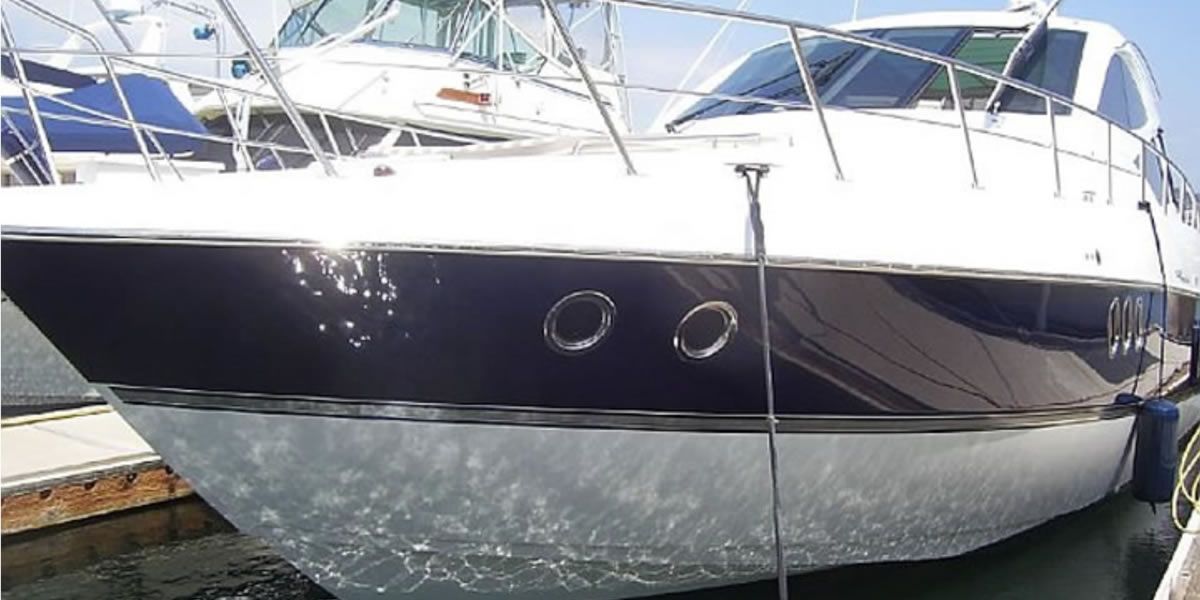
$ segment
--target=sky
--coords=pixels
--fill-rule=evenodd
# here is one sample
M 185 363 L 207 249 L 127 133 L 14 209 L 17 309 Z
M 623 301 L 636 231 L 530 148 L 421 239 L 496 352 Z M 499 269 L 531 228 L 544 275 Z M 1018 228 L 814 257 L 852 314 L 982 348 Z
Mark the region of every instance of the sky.
M 1064 0 L 1059 11 L 1062 15 L 1111 23 L 1142 48 L 1158 81 L 1167 142 L 1172 157 L 1195 182 L 1200 182 L 1200 38 L 1195 29 L 1200 20 L 1200 0 Z M 719 22 L 705 18 L 664 14 L 642 9 L 623 8 L 624 35 L 630 81 L 675 86 L 719 26 Z M 819 24 L 831 24 L 850 21 L 855 0 L 750 0 L 747 10 Z M 750 50 L 780 38 L 781 33 L 739 23 L 731 27 L 693 80 L 693 87 L 704 76 Z M 859 0 L 859 17 L 934 10 L 992 10 L 1006 7 L 1008 0 Z M 288 0 L 232 0 L 260 44 L 268 41 L 288 10 Z M 5 8 L 19 46 L 52 46 L 61 43 L 62 36 L 9 3 Z M 38 4 L 84 22 L 99 19 L 91 0 L 35 0 Z M 191 40 L 191 22 L 170 30 L 166 50 L 176 52 L 212 51 L 213 47 Z M 655 117 L 663 98 L 638 93 L 633 100 L 634 125 L 645 126 Z M 207 74 L 214 68 L 210 62 L 170 65 Z M 689 0 L 694 3 L 732 8 L 742 0 Z M 213 6 L 211 0 L 194 0 L 199 4 Z M 140 0 L 107 0 L 111 2 L 136 2 Z

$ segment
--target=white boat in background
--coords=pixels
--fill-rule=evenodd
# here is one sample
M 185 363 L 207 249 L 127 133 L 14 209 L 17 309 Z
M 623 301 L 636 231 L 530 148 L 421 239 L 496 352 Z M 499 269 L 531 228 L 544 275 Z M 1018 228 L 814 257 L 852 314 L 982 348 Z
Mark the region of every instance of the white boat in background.
M 301 108 L 325 150 L 348 156 L 395 146 L 437 146 L 558 135 L 596 135 L 605 129 L 586 87 L 573 77 L 577 70 L 571 54 L 557 42 L 540 0 L 306 0 L 296 2 L 283 24 L 270 54 L 284 89 Z M 600 96 L 623 133 L 629 133 L 627 102 L 618 85 L 624 81 L 619 20 L 613 6 L 589 0 L 557 0 L 592 76 L 600 88 Z M 301 144 L 276 98 L 249 96 L 237 109 L 235 120 L 244 137 Z M 197 103 L 196 111 L 216 132 L 229 132 L 227 101 L 238 94 L 214 91 Z M 244 62 L 234 67 L 245 76 L 236 87 L 258 93 L 271 87 Z M 290 167 L 307 164 L 311 157 L 290 153 L 283 157 Z
M 342 598 L 620 598 L 715 586 L 851 564 L 937 559 L 970 552 L 1102 500 L 1129 482 L 1139 396 L 1176 402 L 1183 431 L 1199 418 L 1200 225 L 1194 188 L 1166 151 L 1153 77 L 1137 48 L 1108 24 L 1062 17 L 1039 3 L 1025 10 L 910 14 L 828 27 L 758 14 L 659 0 L 606 0 L 622 11 L 664 11 L 758 24 L 782 39 L 741 58 L 701 90 L 670 91 L 697 97 L 668 116 L 665 134 L 626 136 L 612 100 L 580 59 L 560 3 L 544 7 L 605 132 L 453 147 L 386 147 L 347 158 L 323 149 L 286 84 L 262 74 L 317 164 L 283 172 L 243 172 L 179 183 L 6 190 L 1 238 L 3 290 L 193 488 L 242 531 L 261 538 L 315 581 Z

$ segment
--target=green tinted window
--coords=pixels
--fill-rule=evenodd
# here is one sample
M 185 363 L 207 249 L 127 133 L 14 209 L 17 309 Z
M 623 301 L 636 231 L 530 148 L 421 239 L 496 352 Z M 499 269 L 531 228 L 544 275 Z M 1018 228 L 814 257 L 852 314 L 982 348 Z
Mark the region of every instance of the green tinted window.
M 999 73 L 1003 71 L 1008 58 L 1019 41 L 1020 35 L 979 32 L 971 37 L 953 56 L 958 59 Z M 959 80 L 966 109 L 983 109 L 997 82 L 970 74 L 959 72 Z M 948 107 L 953 105 L 952 95 L 947 74 L 945 69 L 941 69 L 918 100 L 939 102 Z

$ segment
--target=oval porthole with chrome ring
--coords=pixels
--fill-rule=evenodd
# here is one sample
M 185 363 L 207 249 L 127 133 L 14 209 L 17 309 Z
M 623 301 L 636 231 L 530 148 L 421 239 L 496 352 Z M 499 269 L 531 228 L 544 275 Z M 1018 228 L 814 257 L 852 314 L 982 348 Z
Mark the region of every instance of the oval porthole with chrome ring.
M 544 337 L 548 345 L 555 351 L 570 355 L 584 353 L 597 347 L 611 331 L 615 320 L 616 308 L 612 300 L 601 292 L 590 290 L 583 290 L 568 294 L 553 305 L 546 315 L 543 326 Z
M 1107 331 L 1108 354 L 1110 359 L 1116 357 L 1120 350 L 1121 341 L 1122 319 L 1121 304 L 1119 298 L 1113 298 L 1110 304 L 1108 315 Z
M 1135 310 L 1136 318 L 1136 322 L 1134 332 L 1135 337 L 1134 346 L 1135 351 L 1139 352 L 1143 350 L 1145 346 L 1147 336 L 1146 315 L 1145 304 L 1143 298 L 1139 296 L 1136 300 L 1136 306 Z
M 725 348 L 735 335 L 738 327 L 737 312 L 727 301 L 709 301 L 697 305 L 684 315 L 677 327 L 673 342 L 680 355 L 686 359 L 698 361 L 710 358 Z

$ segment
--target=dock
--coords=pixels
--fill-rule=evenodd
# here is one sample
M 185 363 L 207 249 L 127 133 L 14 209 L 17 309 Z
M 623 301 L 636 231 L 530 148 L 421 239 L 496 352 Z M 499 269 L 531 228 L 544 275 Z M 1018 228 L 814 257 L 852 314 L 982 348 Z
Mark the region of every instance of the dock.
M 191 496 L 192 490 L 116 412 L 106 405 L 79 408 L 0 420 L 0 521 L 2 534 L 10 534 L 39 529 Z

